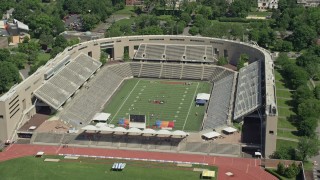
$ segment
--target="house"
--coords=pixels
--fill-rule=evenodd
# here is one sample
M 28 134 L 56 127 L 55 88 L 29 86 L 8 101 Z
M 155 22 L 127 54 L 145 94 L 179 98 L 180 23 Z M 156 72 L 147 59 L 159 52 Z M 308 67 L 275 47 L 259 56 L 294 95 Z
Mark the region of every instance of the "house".
M 300 4 L 306 7 L 316 7 L 320 5 L 320 0 L 297 0 L 297 4 Z
M 278 7 L 278 0 L 258 0 L 258 8 L 259 10 L 272 9 L 277 9 Z
M 15 44 L 23 42 L 23 40 L 26 36 L 27 37 L 30 39 L 30 35 L 28 33 L 29 29 L 28 25 L 25 24 L 15 19 L 14 20 L 10 22 L 6 22 L 6 27 L 5 27 L 8 34 L 11 38 L 11 45 L 15 45 Z

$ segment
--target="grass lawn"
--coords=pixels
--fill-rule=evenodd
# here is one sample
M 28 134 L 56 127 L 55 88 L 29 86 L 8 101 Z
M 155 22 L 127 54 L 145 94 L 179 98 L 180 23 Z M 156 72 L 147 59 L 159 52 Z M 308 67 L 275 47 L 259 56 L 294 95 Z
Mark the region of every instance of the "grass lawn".
M 125 25 L 129 24 L 129 25 L 133 24 L 135 18 L 133 17 L 129 18 L 131 19 L 122 19 L 114 23 L 113 26 L 118 26 Z
M 283 147 L 291 147 L 296 148 L 298 144 L 298 142 L 290 141 L 279 139 L 277 139 L 277 146 L 276 150 L 278 150 Z
M 276 81 L 276 88 L 279 89 L 288 89 L 285 85 L 285 83 L 281 81 Z
M 280 70 L 275 69 L 274 73 L 275 71 L 275 79 L 281 81 L 279 80 L 283 80 L 283 78 L 279 71 Z
M 134 8 L 134 6 L 125 6 L 125 8 L 118 11 L 114 12 L 114 14 L 118 14 L 131 15 L 135 15 Z
M 281 107 L 284 107 L 291 108 L 290 104 L 291 105 L 292 104 L 292 100 L 287 99 L 277 98 L 277 105 Z M 279 98 L 278 94 L 277 95 Z
M 284 137 L 289 138 L 298 139 L 301 138 L 294 133 L 297 133 L 297 131 L 293 131 L 281 130 L 278 129 L 277 131 L 277 135 L 280 137 Z
M 200 173 L 193 171 L 193 167 L 179 167 L 172 163 L 160 163 L 136 161 L 131 161 L 104 159 L 82 158 L 75 160 L 65 160 L 63 159 L 59 162 L 44 162 L 44 158 L 24 157 L 3 162 L 0 163 L 0 168 L 1 180 L 17 179 L 30 180 L 44 180 L 42 179 L 51 180 L 61 179 L 76 180 L 86 179 L 103 180 L 107 179 L 118 180 L 127 179 L 138 180 L 143 179 L 166 180 L 174 180 L 199 179 Z M 111 167 L 114 162 L 121 162 L 127 164 L 123 171 L 110 171 Z M 217 171 L 217 167 L 207 166 L 201 166 L 198 168 L 204 168 Z M 57 158 L 48 156 L 48 158 Z
M 276 93 L 277 97 L 291 98 L 292 96 L 292 92 L 291 91 L 281 90 L 277 89 Z
M 265 170 L 270 173 L 271 174 L 272 174 L 278 178 L 278 179 L 283 180 L 296 180 L 296 177 L 292 178 L 288 178 L 284 177 L 277 173 L 276 169 L 273 169 L 269 168 Z
M 126 81 L 105 107 L 104 111 L 112 114 L 110 122 L 111 123 L 116 125 L 121 118 L 129 119 L 129 114 L 141 114 L 146 115 L 147 121 L 147 126 L 151 126 L 155 125 L 156 120 L 171 121 L 175 122 L 175 129 L 194 131 L 199 131 L 205 112 L 205 106 L 196 107 L 194 99 L 198 93 L 210 93 L 212 85 L 208 82 L 194 81 L 182 81 L 174 80 L 176 81 L 153 79 L 138 79 L 131 79 Z M 184 82 L 191 82 L 191 85 L 185 85 Z M 157 103 L 153 101 L 161 101 L 164 103 Z
M 297 130 L 297 128 L 290 122 L 285 118 L 278 118 L 278 128 L 286 128 L 294 130 Z
M 39 53 L 37 58 L 38 58 L 39 61 L 48 61 L 50 58 L 50 54 L 48 53 Z
M 278 106 L 279 116 L 289 117 L 293 115 L 295 116 L 297 114 L 290 109 L 282 108 L 280 108 Z
M 311 171 L 313 170 L 313 163 L 309 161 L 305 162 L 303 162 L 304 170 Z
M 249 12 L 248 15 L 251 16 L 255 16 L 262 17 L 271 16 L 272 14 L 272 12 L 265 12 L 256 11 L 252 12 Z

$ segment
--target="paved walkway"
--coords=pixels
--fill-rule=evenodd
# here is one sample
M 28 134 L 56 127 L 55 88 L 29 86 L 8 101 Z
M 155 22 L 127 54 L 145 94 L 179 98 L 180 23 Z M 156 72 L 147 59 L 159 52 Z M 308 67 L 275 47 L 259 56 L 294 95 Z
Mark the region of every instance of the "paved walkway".
M 289 141 L 298 142 L 300 141 L 297 139 L 284 137 L 279 137 L 278 135 L 277 139 L 285 140 Z
M 65 148 L 61 148 L 61 146 L 44 146 L 40 145 L 20 144 L 14 144 L 9 146 L 5 151 L 0 153 L 0 161 L 3 161 L 19 157 L 35 155 L 37 152 L 42 151 L 46 154 L 56 155 L 59 154 L 66 154 L 89 155 L 102 156 L 145 159 L 166 160 L 189 162 L 207 163 L 210 165 L 214 165 L 219 167 L 218 174 L 218 180 L 226 180 L 230 179 L 239 180 L 274 180 L 278 179 L 265 171 L 260 167 L 261 163 L 261 159 L 243 158 L 238 158 L 224 157 L 201 155 L 175 153 L 153 152 L 136 151 L 122 150 L 111 149 L 89 148 L 71 147 Z M 233 177 L 229 177 L 224 174 L 227 172 L 231 172 L 235 175 Z

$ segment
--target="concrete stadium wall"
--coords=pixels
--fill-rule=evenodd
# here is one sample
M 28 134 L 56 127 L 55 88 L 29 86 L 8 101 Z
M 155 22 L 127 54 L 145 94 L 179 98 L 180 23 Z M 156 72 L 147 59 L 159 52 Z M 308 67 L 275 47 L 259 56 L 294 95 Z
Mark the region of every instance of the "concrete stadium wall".
M 34 105 L 32 105 L 31 101 L 34 91 L 41 86 L 44 81 L 44 74 L 55 66 L 67 56 L 74 58 L 81 53 L 87 54 L 93 58 L 99 60 L 100 58 L 101 50 L 104 46 L 113 47 L 114 49 L 114 60 L 122 60 L 124 53 L 124 48 L 129 47 L 129 55 L 132 59 L 135 53 L 134 49 L 142 43 L 176 44 L 205 45 L 211 45 L 217 52 L 216 57 L 226 56 L 232 65 L 236 65 L 241 54 L 247 54 L 249 57 L 249 62 L 260 60 L 264 62 L 266 67 L 270 65 L 271 56 L 267 51 L 259 47 L 244 43 L 221 39 L 204 37 L 159 35 L 151 35 L 149 36 L 136 36 L 120 37 L 99 39 L 78 44 L 71 47 L 68 47 L 54 58 L 49 61 L 42 67 L 38 69 L 35 73 L 19 84 L 12 87 L 10 91 L 0 97 L 0 141 L 4 141 L 11 138 L 18 125 L 22 125 L 21 118 L 29 119 L 35 112 Z M 267 108 L 272 103 L 274 98 L 267 98 L 265 99 Z M 273 125 L 268 127 L 268 130 L 272 129 L 275 133 L 277 128 Z M 269 79 L 266 78 L 264 86 L 268 86 Z

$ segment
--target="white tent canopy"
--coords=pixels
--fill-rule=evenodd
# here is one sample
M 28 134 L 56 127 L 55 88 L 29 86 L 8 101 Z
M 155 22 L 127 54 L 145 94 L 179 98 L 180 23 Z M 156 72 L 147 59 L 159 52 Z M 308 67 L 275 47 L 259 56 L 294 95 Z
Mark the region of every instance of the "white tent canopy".
M 116 133 L 126 133 L 127 131 L 128 130 L 122 127 L 115 127 L 117 128 L 113 128 L 112 131 Z
M 106 113 L 99 113 L 95 114 L 95 115 L 92 120 L 101 121 L 107 121 L 108 119 L 111 115 L 112 114 Z
M 84 127 L 83 126 L 82 130 L 91 131 L 95 131 L 99 129 L 95 126 L 91 125 L 88 125 Z
M 209 132 L 201 135 L 209 139 L 221 136 L 221 134 L 217 132 L 213 131 L 214 132 Z
M 181 136 L 185 136 L 188 134 L 186 132 L 179 130 L 175 130 L 177 131 L 173 131 L 172 134 L 172 135 Z
M 226 127 L 228 128 L 224 128 L 223 131 L 230 133 L 236 132 L 238 130 L 232 127 Z
M 141 132 L 144 134 L 154 134 L 157 132 L 155 130 L 148 128 L 145 129 Z
M 196 100 L 200 100 L 199 99 L 208 101 L 210 98 L 210 94 L 204 93 L 200 93 L 198 94 L 197 95 Z
M 130 135 L 141 135 L 142 131 L 140 129 L 136 128 L 131 128 L 127 130 L 127 133 Z
M 107 126 L 101 126 L 96 129 L 102 132 L 113 132 L 113 129 Z
M 163 130 L 160 130 L 156 132 L 157 136 L 162 137 L 167 137 L 171 136 L 172 133 L 170 131 L 162 129 Z

